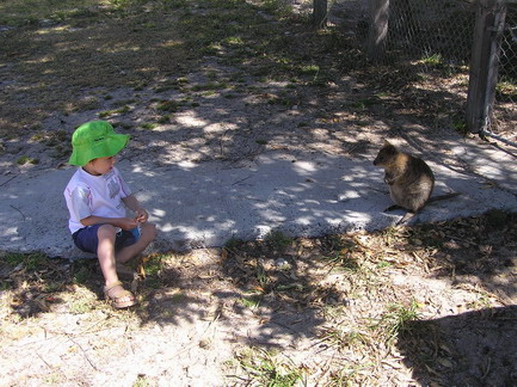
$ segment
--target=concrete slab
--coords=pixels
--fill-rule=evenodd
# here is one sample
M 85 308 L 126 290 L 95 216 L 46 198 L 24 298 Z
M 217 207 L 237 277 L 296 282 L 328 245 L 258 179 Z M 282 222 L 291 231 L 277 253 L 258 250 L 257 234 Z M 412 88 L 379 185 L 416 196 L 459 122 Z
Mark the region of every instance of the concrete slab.
M 117 165 L 140 200 L 151 214 L 151 221 L 158 225 L 159 237 L 150 248 L 155 251 L 180 250 L 199 247 L 221 246 L 232 237 L 244 239 L 261 238 L 272 230 L 279 230 L 291 236 L 318 236 L 355 230 L 376 230 L 395 224 L 403 214 L 402 210 L 386 214 L 381 211 L 392 203 L 382 180 L 384 174 L 368 160 L 352 160 L 320 154 L 317 158 L 312 154 L 297 157 L 281 152 L 269 152 L 238 166 L 225 162 L 181 163 L 158 167 L 142 162 L 122 161 Z M 68 215 L 62 191 L 75 169 L 70 167 L 65 169 L 37 171 L 14 177 L 4 176 L 0 180 L 0 245 L 2 250 L 15 251 L 41 251 L 49 255 L 73 259 L 85 255 L 74 247 L 67 228 Z M 423 210 L 415 221 L 430 222 L 483 213 L 491 209 L 517 211 L 517 171 L 514 161 L 501 163 L 496 160 L 502 155 L 471 145 L 456 152 L 474 167 L 472 171 L 457 171 L 430 162 L 437 179 L 434 195 L 453 191 L 462 193 L 460 197 L 433 203 Z

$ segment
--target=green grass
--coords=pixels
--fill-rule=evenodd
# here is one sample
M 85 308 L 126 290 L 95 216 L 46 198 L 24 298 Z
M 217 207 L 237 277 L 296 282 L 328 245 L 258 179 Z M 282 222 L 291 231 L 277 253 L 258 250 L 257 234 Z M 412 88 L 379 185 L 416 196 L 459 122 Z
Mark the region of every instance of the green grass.
M 26 254 L 24 253 L 9 253 L 5 254 L 4 259 L 6 263 L 14 267 L 21 265 L 24 268 L 28 270 L 35 270 L 45 265 L 45 262 L 48 258 L 42 253 L 35 252 Z
M 128 112 L 129 110 L 130 112 L 130 107 L 126 105 L 119 108 L 105 111 L 98 113 L 98 117 L 102 119 L 105 119 L 119 114 L 123 114 Z
M 84 314 L 90 312 L 94 310 L 96 301 L 94 299 L 84 298 L 81 298 L 70 301 L 69 308 L 70 313 L 75 314 Z
M 304 374 L 303 370 L 299 368 L 289 359 L 279 354 L 258 348 L 251 348 L 238 354 L 237 358 L 240 365 L 248 374 L 250 382 L 254 382 L 253 385 L 273 387 L 289 387 L 294 386 L 303 380 Z
M 34 165 L 39 163 L 39 160 L 35 158 L 33 158 L 29 156 L 24 155 L 24 156 L 19 157 L 16 162 L 19 165 L 32 164 Z
M 418 303 L 413 299 L 410 304 L 406 305 L 399 303 L 393 303 L 387 306 L 387 311 L 383 313 L 375 327 L 381 327 L 382 335 L 388 343 L 389 342 L 396 338 L 400 333 L 407 333 L 409 327 L 409 323 L 419 319 L 419 315 L 418 311 L 419 307 Z
M 262 294 L 257 292 L 249 292 L 241 298 L 241 301 L 243 305 L 247 308 L 253 309 L 259 307 L 262 298 Z
M 161 112 L 177 112 L 183 105 L 183 103 L 178 101 L 172 100 L 163 100 L 165 101 L 160 101 L 157 106 L 156 109 Z
M 282 232 L 278 230 L 272 230 L 265 236 L 264 240 L 267 245 L 274 250 L 279 251 L 279 252 L 283 251 L 293 242 L 293 238 L 289 237 Z
M 207 98 L 225 90 L 234 90 L 236 80 L 222 79 L 213 71 L 207 70 L 208 81 L 191 83 L 189 76 L 206 54 L 215 55 L 221 63 L 229 63 L 242 70 L 236 74 L 257 75 L 267 80 L 290 80 L 292 85 L 325 80 L 332 72 L 318 59 L 329 44 L 321 42 L 336 39 L 330 35 L 313 35 L 297 38 L 295 34 L 286 35 L 285 30 L 302 31 L 307 27 L 286 18 L 284 3 L 280 1 L 264 1 L 254 4 L 239 0 L 200 0 L 193 9 L 186 1 L 103 0 L 100 7 L 97 1 L 16 0 L 0 2 L 0 25 L 11 25 L 17 28 L 7 31 L 2 59 L 17 58 L 11 71 L 19 76 L 16 85 L 7 90 L 6 101 L 14 100 L 22 94 L 26 103 L 32 105 L 30 110 L 14 104 L 5 106 L 5 113 L 0 120 L 1 135 L 20 137 L 21 130 L 58 112 L 69 115 L 91 110 L 103 119 L 130 113 L 132 109 L 128 104 L 99 112 L 101 101 L 116 100 L 112 91 L 126 87 L 141 91 L 149 89 L 159 93 L 176 90 L 186 93 L 200 93 Z M 164 112 L 174 112 L 186 105 L 182 102 L 158 104 L 157 109 Z M 287 106 L 295 104 L 288 93 L 270 102 Z M 282 18 L 282 23 L 270 23 L 260 15 L 269 11 Z M 94 95 L 85 95 L 89 90 L 95 90 Z M 199 102 L 191 102 L 191 107 L 197 107 Z
M 145 123 L 140 125 L 143 129 L 150 130 L 152 130 L 159 126 L 159 124 L 155 123 Z
M 430 55 L 423 57 L 421 61 L 425 64 L 427 65 L 436 67 L 441 66 L 444 64 L 443 58 L 441 54 L 433 54 L 431 55 Z
M 96 6 L 100 2 L 93 0 L 69 0 L 65 1 L 55 0 L 11 0 L 0 2 L 0 25 L 17 26 L 36 23 L 41 20 L 46 19 L 61 20 L 69 16 L 78 15 L 80 10 L 85 10 L 90 7 Z

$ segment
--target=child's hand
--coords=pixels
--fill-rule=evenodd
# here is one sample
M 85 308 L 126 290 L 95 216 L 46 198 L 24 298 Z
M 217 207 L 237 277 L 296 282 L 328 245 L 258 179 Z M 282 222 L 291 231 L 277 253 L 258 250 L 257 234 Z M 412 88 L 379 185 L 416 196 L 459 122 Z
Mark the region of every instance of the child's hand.
M 140 222 L 138 223 L 143 223 L 147 222 L 149 216 L 146 210 L 142 208 L 138 208 L 136 212 L 135 221 Z
M 138 223 L 136 219 L 126 218 L 120 218 L 118 223 L 117 226 L 124 230 L 128 231 L 133 229 L 137 227 L 138 225 Z

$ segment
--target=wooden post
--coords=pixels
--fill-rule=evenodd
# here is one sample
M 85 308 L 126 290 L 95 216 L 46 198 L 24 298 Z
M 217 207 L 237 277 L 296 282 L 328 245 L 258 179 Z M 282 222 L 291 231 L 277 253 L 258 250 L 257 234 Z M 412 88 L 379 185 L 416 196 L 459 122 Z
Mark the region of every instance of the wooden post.
M 389 13 L 389 8 L 390 4 L 389 0 L 369 0 L 370 6 L 370 26 L 367 53 L 368 51 L 368 57 L 371 61 L 376 62 L 380 61 L 384 55 L 388 31 Z
M 466 115 L 467 126 L 472 133 L 478 133 L 487 128 L 490 122 L 492 114 L 497 80 L 497 75 L 498 57 L 502 33 L 504 28 L 506 12 L 506 8 L 504 0 L 478 0 L 478 9 L 477 11 L 471 62 L 470 66 L 469 87 L 467 100 Z
M 313 26 L 318 29 L 325 27 L 327 22 L 328 12 L 328 0 L 313 0 Z

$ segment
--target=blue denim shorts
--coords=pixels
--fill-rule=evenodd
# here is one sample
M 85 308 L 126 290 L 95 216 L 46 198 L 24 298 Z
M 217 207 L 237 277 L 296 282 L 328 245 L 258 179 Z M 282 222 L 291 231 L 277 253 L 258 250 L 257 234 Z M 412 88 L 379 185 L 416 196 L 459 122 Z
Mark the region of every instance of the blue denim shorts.
M 82 251 L 91 253 L 96 254 L 98 246 L 98 228 L 103 224 L 96 224 L 98 225 L 88 226 L 83 228 L 77 231 L 72 235 L 75 245 Z M 130 231 L 123 230 L 117 233 L 115 244 L 115 251 L 120 250 L 121 248 L 129 246 L 133 244 L 137 241 L 135 234 Z

